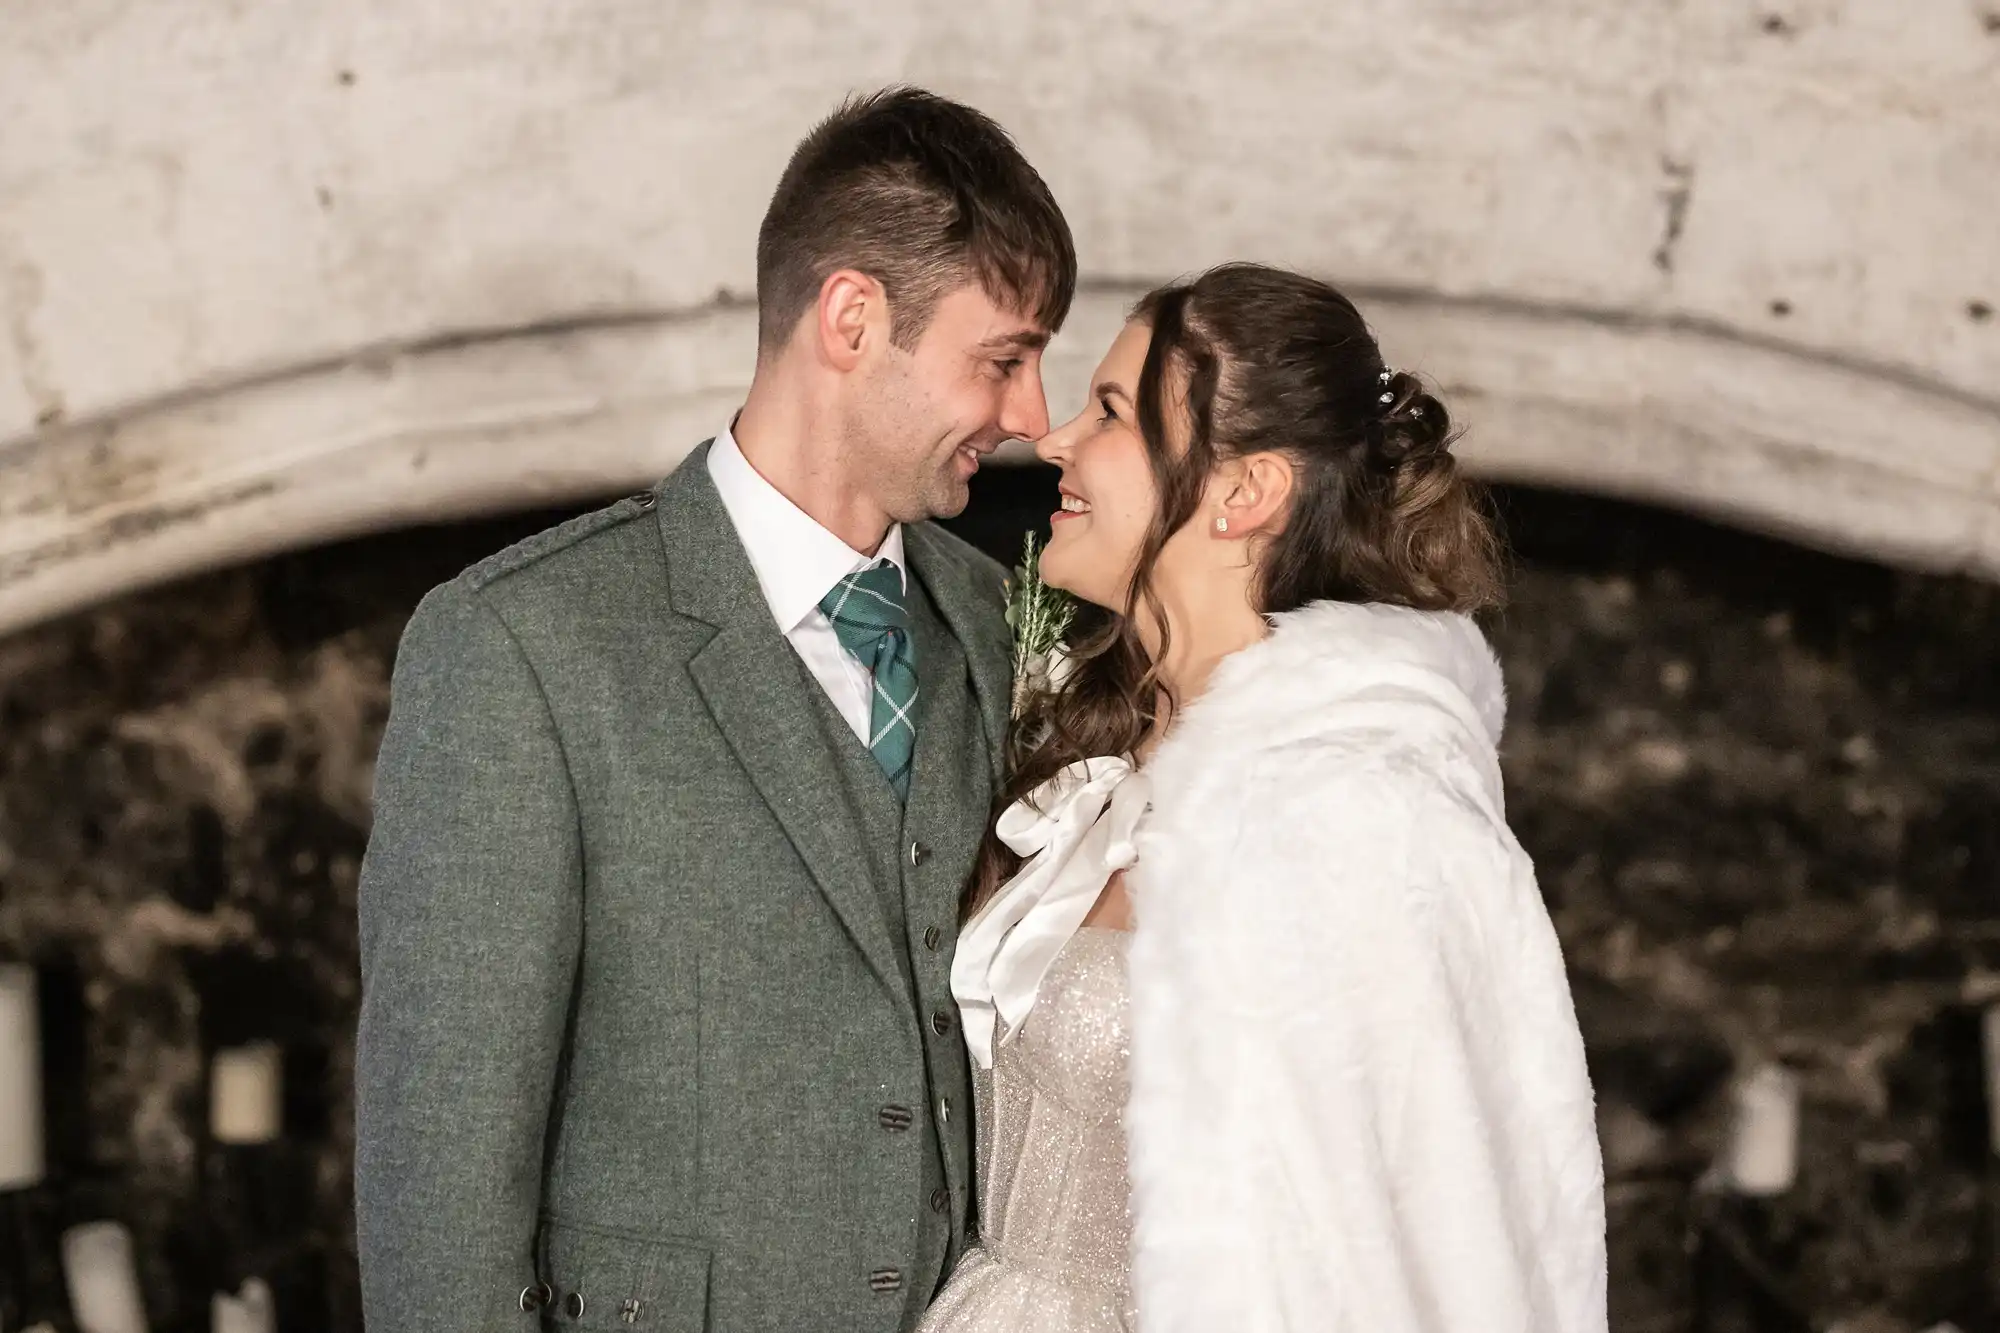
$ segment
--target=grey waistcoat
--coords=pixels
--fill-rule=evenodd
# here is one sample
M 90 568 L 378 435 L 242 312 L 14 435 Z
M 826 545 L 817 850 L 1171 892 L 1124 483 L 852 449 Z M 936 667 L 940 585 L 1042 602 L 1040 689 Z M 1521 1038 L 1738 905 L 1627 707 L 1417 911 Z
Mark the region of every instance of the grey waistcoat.
M 937 617 L 921 583 L 912 578 L 906 599 L 919 679 L 915 764 L 907 807 L 899 801 L 877 762 L 815 681 L 809 681 L 826 744 L 838 758 L 843 796 L 866 835 L 866 844 L 905 984 L 932 1037 L 949 1038 L 956 1031 L 957 1009 L 950 992 L 949 965 L 953 919 L 940 920 L 924 871 L 939 854 L 962 856 L 968 841 L 975 852 L 984 832 L 986 805 L 992 798 L 992 774 L 981 721 L 973 706 L 964 652 Z M 927 1043 L 933 1095 L 940 1117 L 917 1117 L 927 1142 L 922 1264 L 947 1274 L 960 1253 L 958 1230 L 948 1220 L 975 1204 L 969 1156 L 960 1156 L 973 1111 L 968 1062 L 959 1041 L 935 1040 Z M 936 1288 L 912 1283 L 912 1317 L 919 1315 Z M 939 1136 L 939 1126 L 959 1131 Z

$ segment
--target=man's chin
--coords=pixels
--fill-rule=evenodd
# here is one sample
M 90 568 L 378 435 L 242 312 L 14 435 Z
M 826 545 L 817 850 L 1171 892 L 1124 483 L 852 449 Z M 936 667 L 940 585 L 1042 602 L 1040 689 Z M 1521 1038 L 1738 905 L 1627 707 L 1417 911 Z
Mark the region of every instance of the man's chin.
M 953 478 L 942 479 L 929 498 L 927 517 L 937 519 L 955 518 L 966 510 L 971 500 L 969 481 Z

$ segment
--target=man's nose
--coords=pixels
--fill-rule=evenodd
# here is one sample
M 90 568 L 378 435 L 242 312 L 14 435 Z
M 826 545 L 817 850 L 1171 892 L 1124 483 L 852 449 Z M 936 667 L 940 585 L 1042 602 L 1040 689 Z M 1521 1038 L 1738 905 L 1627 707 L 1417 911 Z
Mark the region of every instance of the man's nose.
M 1012 439 L 1039 440 L 1048 433 L 1050 424 L 1045 394 L 1038 367 L 1034 372 L 1021 376 L 1009 387 L 999 424 Z

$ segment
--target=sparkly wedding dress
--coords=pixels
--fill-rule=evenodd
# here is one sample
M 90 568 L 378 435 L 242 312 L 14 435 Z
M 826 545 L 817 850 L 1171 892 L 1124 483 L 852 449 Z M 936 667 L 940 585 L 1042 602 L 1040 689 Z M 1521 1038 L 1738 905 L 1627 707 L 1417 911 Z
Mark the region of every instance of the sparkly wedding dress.
M 1081 925 L 1112 875 L 1135 864 L 1134 834 L 1147 805 L 1147 780 L 1122 759 L 1094 759 L 1071 769 L 1001 816 L 996 832 L 1028 862 L 962 932 L 952 974 L 975 1072 L 982 1242 L 966 1254 L 920 1325 L 919 1333 L 1133 1333 L 1137 1326 L 1130 1277 L 1131 1220 L 1124 1117 L 1129 1091 L 1127 932 Z
M 982 1242 L 963 1259 L 920 1327 L 920 1333 L 1124 1333 L 1136 1328 L 1129 1281 L 1130 1230 L 1123 1113 L 1127 1097 L 1126 932 L 1083 927 L 1067 941 L 1044 980 L 1038 1003 L 1017 1035 L 997 1051 L 993 1069 L 975 1075 L 982 1190 Z

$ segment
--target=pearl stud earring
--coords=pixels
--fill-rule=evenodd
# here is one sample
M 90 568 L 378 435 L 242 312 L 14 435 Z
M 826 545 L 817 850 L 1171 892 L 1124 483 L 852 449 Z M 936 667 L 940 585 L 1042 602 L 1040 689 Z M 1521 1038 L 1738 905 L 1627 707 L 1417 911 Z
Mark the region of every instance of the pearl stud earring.
M 1218 516 L 1215 521 L 1215 528 L 1218 533 L 1226 533 L 1228 530 L 1228 521 L 1226 517 Z

